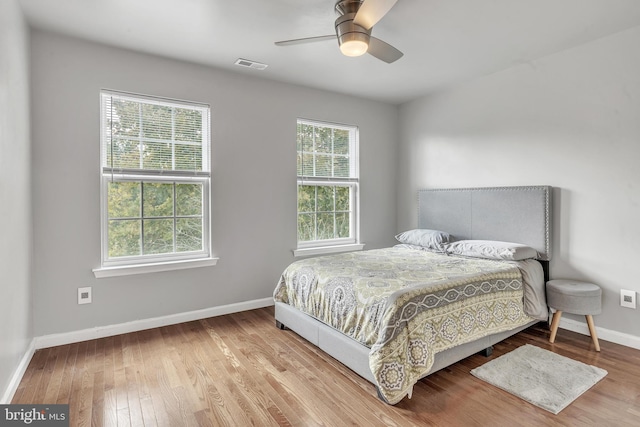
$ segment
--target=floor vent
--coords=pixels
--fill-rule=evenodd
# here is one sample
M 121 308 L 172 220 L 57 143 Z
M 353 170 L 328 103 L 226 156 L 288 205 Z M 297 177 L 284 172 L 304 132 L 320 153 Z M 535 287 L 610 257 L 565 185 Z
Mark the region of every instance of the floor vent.
M 235 65 L 260 70 L 264 70 L 269 65 L 249 60 L 240 58 L 236 60 Z

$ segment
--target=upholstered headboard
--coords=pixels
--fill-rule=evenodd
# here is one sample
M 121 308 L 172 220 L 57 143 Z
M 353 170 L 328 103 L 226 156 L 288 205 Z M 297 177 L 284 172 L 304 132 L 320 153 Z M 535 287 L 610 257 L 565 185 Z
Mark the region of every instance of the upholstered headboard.
M 497 240 L 525 244 L 532 247 L 538 251 L 540 260 L 547 261 L 551 259 L 551 186 L 521 186 L 515 187 L 440 189 L 420 190 L 418 194 L 418 227 L 446 231 L 450 233 L 457 239 Z

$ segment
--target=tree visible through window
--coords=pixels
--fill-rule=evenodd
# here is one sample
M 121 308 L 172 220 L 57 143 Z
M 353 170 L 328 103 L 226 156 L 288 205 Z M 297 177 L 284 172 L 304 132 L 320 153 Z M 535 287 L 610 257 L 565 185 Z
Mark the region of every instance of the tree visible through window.
M 209 256 L 208 208 L 210 176 L 209 161 L 209 106 L 114 92 L 102 91 L 101 96 L 101 143 L 103 195 L 103 265 L 138 264 L 178 259 L 196 259 Z
M 353 243 L 357 241 L 357 199 L 358 180 L 357 127 L 302 120 L 298 120 L 297 129 L 298 216 L 297 225 L 299 247 L 319 246 Z

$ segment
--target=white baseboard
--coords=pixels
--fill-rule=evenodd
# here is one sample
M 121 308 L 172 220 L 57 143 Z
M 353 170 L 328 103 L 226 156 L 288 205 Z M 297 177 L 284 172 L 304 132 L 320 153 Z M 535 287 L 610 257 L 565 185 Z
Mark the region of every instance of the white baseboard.
M 32 340 L 24 354 L 15 372 L 11 379 L 7 388 L 0 399 L 0 404 L 9 404 L 13 398 L 17 390 L 21 380 L 35 352 L 35 340 Z
M 599 339 L 600 339 L 636 349 L 640 349 L 640 337 L 603 328 L 596 326 L 596 332 Z M 585 335 L 590 336 L 587 324 L 571 319 L 561 318 L 559 326 L 561 328 Z
M 90 340 L 149 329 L 223 315 L 255 309 L 275 305 L 272 297 L 262 299 L 249 301 L 187 312 L 152 318 L 139 320 L 118 324 L 92 328 L 64 333 L 41 336 L 34 339 L 36 349 L 45 348 Z

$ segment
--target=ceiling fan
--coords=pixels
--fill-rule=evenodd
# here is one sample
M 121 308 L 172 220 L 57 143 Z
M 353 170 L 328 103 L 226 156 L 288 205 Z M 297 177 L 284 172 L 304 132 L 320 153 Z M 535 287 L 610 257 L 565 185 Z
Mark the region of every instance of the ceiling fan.
M 335 34 L 274 42 L 278 46 L 283 46 L 337 39 L 342 53 L 347 56 L 360 56 L 367 53 L 385 62 L 390 63 L 394 62 L 403 56 L 402 52 L 385 42 L 371 35 L 372 27 L 385 16 L 398 0 L 339 0 L 335 6 L 338 17 L 335 22 Z

